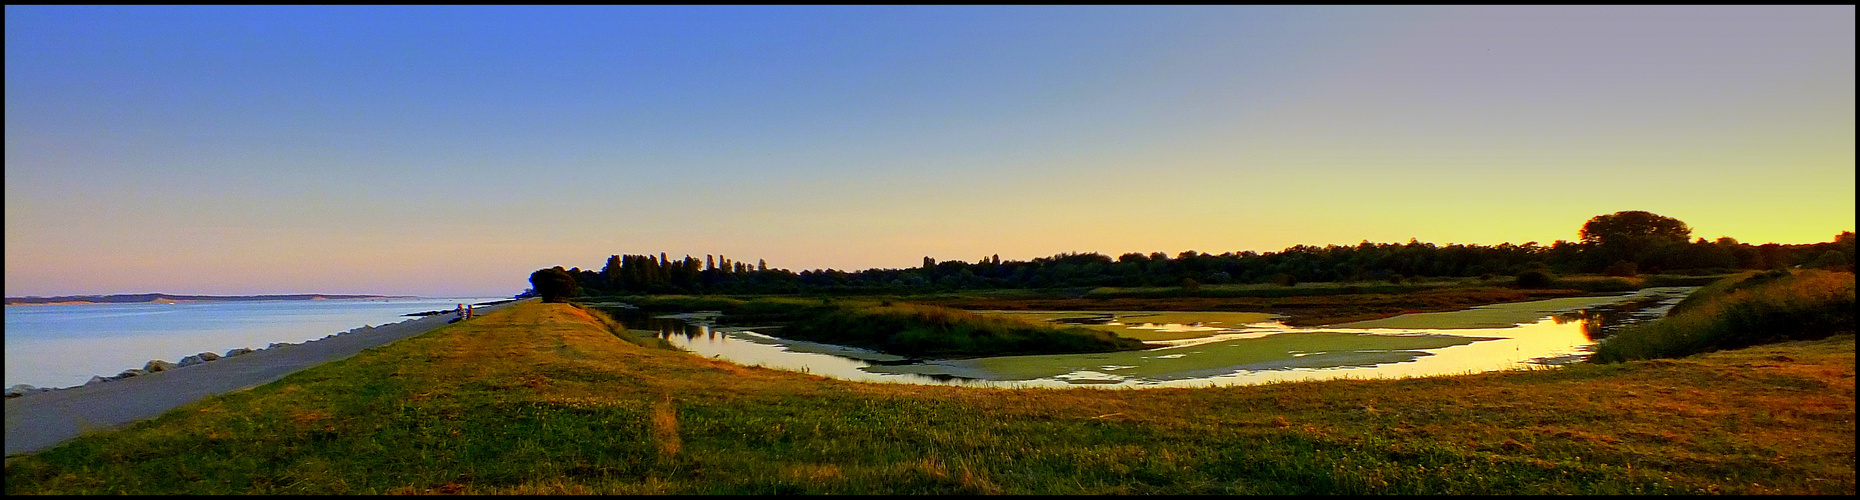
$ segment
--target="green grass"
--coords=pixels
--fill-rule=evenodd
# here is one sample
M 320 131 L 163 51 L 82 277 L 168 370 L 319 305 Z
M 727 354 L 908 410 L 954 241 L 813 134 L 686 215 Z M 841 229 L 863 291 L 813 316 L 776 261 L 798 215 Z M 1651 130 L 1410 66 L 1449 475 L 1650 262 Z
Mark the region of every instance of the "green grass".
M 1853 273 L 1808 270 L 1795 273 L 1784 271 L 1746 274 L 1705 287 L 1673 308 L 1666 318 L 1617 333 L 1600 343 L 1592 360 L 1604 363 L 1640 359 L 1680 357 L 1698 353 L 1792 340 L 1810 340 L 1854 331 L 1855 279 Z
M 1146 494 L 1854 494 L 1854 336 L 1755 347 L 1685 358 L 1410 380 L 1329 381 L 1196 389 L 1108 390 L 997 389 L 858 383 L 703 359 L 683 352 L 644 348 L 617 337 L 602 320 L 567 304 L 524 303 L 308 370 L 248 391 L 213 397 L 122 430 L 91 435 L 50 450 L 6 459 L 7 494 L 745 493 L 750 494 Z

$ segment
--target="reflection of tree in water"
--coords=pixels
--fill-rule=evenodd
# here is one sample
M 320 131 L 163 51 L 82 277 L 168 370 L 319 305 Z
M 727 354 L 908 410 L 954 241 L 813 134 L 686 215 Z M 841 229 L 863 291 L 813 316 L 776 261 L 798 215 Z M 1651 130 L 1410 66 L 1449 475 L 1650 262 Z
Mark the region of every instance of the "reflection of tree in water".
M 612 308 L 602 307 L 601 310 L 608 313 L 628 329 L 645 330 L 658 332 L 658 337 L 668 339 L 675 335 L 690 339 L 706 335 L 715 338 L 715 333 L 704 327 L 711 326 L 707 323 L 696 323 L 678 319 L 653 317 L 653 315 L 629 308 Z
M 1627 327 L 1660 318 L 1680 297 L 1671 297 L 1657 295 L 1616 304 L 1604 305 L 1553 316 L 1553 321 L 1557 324 L 1566 324 L 1570 322 L 1579 321 L 1584 334 L 1590 340 L 1599 341 Z

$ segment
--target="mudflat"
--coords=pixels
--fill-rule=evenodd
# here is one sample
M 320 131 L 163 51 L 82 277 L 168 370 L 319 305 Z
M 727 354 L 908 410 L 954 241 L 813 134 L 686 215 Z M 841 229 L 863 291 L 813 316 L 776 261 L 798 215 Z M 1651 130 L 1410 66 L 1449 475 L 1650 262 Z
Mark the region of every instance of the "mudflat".
M 344 359 L 368 349 L 431 331 L 459 317 L 455 314 L 440 314 L 375 327 L 302 343 L 271 348 L 209 362 L 112 381 L 9 398 L 5 402 L 5 454 L 10 455 L 38 451 L 90 432 L 115 428 L 160 415 L 172 409 L 214 395 L 252 388 L 313 366 Z M 491 312 L 513 303 L 477 307 L 478 313 Z

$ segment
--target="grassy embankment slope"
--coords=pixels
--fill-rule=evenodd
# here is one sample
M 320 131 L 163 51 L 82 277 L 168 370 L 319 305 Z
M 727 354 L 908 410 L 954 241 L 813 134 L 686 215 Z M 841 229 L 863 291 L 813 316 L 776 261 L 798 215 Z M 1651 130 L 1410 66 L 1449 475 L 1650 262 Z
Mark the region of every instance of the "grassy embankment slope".
M 1842 332 L 1852 333 L 1855 329 L 1854 314 L 1856 294 L 1854 273 L 1817 270 L 1790 271 L 1777 270 L 1761 273 L 1745 273 L 1702 288 L 1673 307 L 1665 319 L 1619 332 L 1601 344 L 1593 358 L 1600 362 L 1685 356 L 1697 353 L 1793 340 L 1815 340 Z
M 1136 390 L 1014 390 L 856 383 L 704 359 L 682 352 L 642 347 L 612 334 L 602 320 L 570 305 L 527 303 L 290 376 L 253 390 L 208 399 L 151 421 L 6 462 L 6 493 L 369 493 L 384 492 L 1011 493 L 1854 493 L 1853 335 L 1665 360 L 1399 381 L 1324 381 L 1227 388 Z

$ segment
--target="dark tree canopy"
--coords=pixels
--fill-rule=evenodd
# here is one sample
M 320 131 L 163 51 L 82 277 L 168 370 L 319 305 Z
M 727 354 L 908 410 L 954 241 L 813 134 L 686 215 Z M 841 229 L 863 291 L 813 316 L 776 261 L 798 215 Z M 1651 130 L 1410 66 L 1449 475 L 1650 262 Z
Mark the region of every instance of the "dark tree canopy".
M 1173 257 L 1163 252 L 1122 254 L 1116 258 L 1095 253 L 1067 253 L 1027 260 L 1005 260 L 993 255 L 970 262 L 925 257 L 921 267 L 854 270 L 817 269 L 797 272 L 770 266 L 760 259 L 752 266 L 720 255 L 672 259 L 666 254 L 611 255 L 600 270 L 544 270 L 531 277 L 536 295 L 598 296 L 640 294 L 755 294 L 926 293 L 965 290 L 1073 288 L 1080 292 L 1099 287 L 1180 287 L 1193 282 L 1205 290 L 1213 284 L 1277 284 L 1288 287 L 1300 282 L 1418 282 L 1434 277 L 1482 277 L 1484 281 L 1534 270 L 1543 275 L 1522 277 L 1522 285 L 1554 286 L 1556 274 L 1606 273 L 1621 276 L 1687 271 L 1691 274 L 1729 273 L 1737 269 L 1767 269 L 1800 266 L 1852 269 L 1854 258 L 1854 232 L 1843 232 L 1831 242 L 1795 245 L 1742 243 L 1732 239 L 1685 241 L 1691 230 L 1678 220 L 1645 212 L 1624 212 L 1594 217 L 1581 229 L 1585 241 L 1487 245 L 1363 242 L 1353 245 L 1298 245 L 1275 252 L 1238 251 L 1217 254 L 1185 251 Z M 577 286 L 564 293 L 546 283 L 565 274 Z
M 544 302 L 564 302 L 567 298 L 579 295 L 579 287 L 575 277 L 558 265 L 558 267 L 543 269 L 534 272 L 530 277 L 533 289 L 541 296 Z
M 1650 240 L 1662 242 L 1686 243 L 1692 230 L 1680 220 L 1643 211 L 1623 211 L 1618 213 L 1596 216 L 1585 223 L 1579 233 L 1582 241 L 1607 246 L 1637 243 Z

